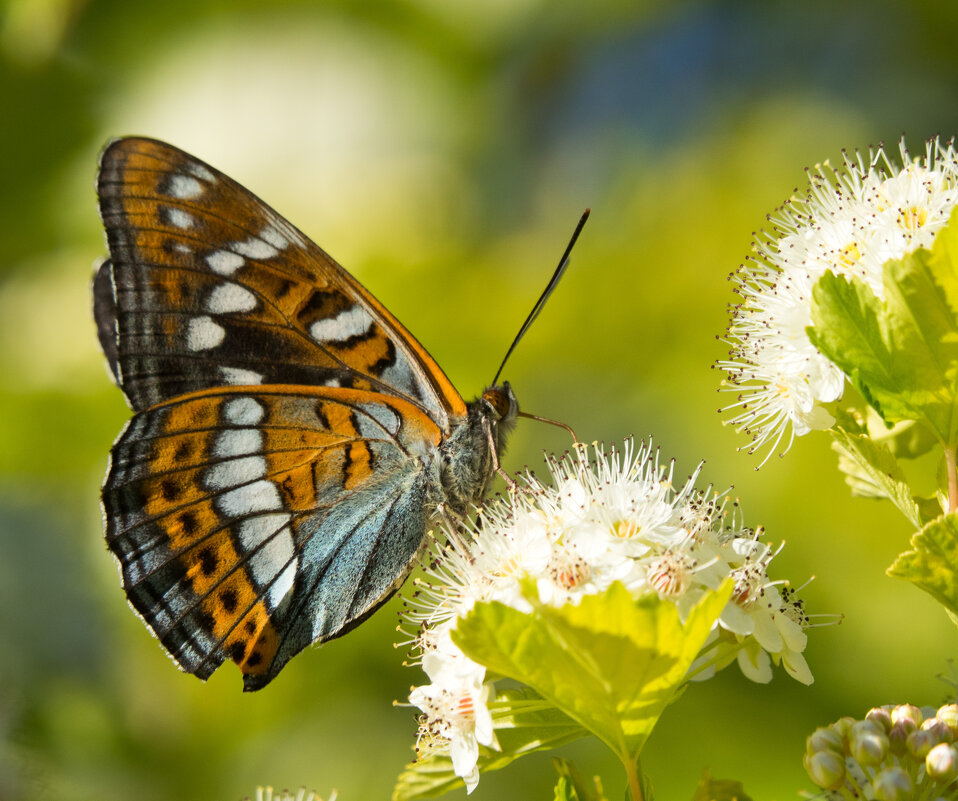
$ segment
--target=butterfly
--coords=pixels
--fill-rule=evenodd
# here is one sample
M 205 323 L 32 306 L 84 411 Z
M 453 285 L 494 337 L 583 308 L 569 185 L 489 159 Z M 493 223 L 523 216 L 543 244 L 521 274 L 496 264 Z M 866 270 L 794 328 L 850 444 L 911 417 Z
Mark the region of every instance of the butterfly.
M 116 558 L 129 602 L 181 669 L 206 680 L 227 658 L 239 665 L 246 691 L 263 688 L 304 647 L 343 635 L 368 617 L 400 587 L 423 550 L 429 518 L 442 508 L 463 516 L 485 496 L 519 408 L 508 382 L 493 385 L 467 404 L 429 353 L 375 297 L 328 255 L 252 193 L 216 169 L 171 145 L 145 138 L 122 138 L 108 143 L 101 157 L 96 190 L 110 254 L 93 277 L 94 314 L 100 343 L 114 377 L 134 413 L 113 446 L 102 493 L 107 545 Z

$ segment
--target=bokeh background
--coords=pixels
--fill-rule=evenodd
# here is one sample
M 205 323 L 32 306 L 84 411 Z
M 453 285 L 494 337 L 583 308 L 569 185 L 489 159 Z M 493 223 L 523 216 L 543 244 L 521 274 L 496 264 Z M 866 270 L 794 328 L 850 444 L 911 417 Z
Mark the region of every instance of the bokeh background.
M 110 136 L 138 133 L 166 139 L 214 164 L 257 192 L 353 271 L 428 347 L 466 397 L 482 390 L 551 270 L 584 206 L 593 210 L 565 280 L 506 370 L 525 409 L 571 423 L 585 441 L 652 435 L 683 476 L 705 458 L 704 483 L 735 487 L 749 521 L 789 544 L 774 564 L 775 576 L 803 583 L 810 612 L 845 614 L 843 625 L 812 630 L 806 656 L 818 680 L 808 689 L 779 672 L 769 686 L 752 685 L 733 669 L 687 692 L 666 714 L 646 749 L 644 764 L 662 799 L 690 798 L 701 771 L 741 780 L 755 799 L 793 799 L 807 784 L 801 764 L 804 737 L 817 726 L 884 702 L 940 703 L 949 690 L 938 675 L 955 652 L 955 630 L 932 599 L 882 571 L 906 545 L 908 528 L 890 507 L 848 496 L 824 435 L 807 437 L 757 472 L 740 436 L 721 425 L 718 360 L 732 294 L 726 277 L 749 252 L 751 233 L 803 180 L 803 167 L 904 134 L 916 152 L 928 136 L 958 134 L 958 6 L 950 2 L 665 2 L 506 0 L 332 0 L 328 2 L 6 0 L 0 8 L 0 720 L 0 799 L 212 799 L 236 801 L 263 784 L 338 792 L 344 801 L 386 798 L 413 746 L 413 710 L 392 706 L 420 676 L 400 663 L 395 602 L 347 637 L 297 657 L 266 691 L 244 696 L 237 671 L 228 664 L 205 685 L 177 670 L 126 605 L 102 537 L 98 493 L 110 444 L 129 414 L 97 351 L 88 280 L 104 248 L 93 188 L 97 153 Z M 554 777 L 547 755 L 535 755 L 481 781 L 475 799 L 549 798 Z M 541 452 L 569 446 L 563 432 L 524 421 L 505 460 L 509 469 L 541 465 Z M 581 743 L 562 750 L 588 773 L 602 773 L 611 799 L 623 796 L 617 764 L 598 746 Z

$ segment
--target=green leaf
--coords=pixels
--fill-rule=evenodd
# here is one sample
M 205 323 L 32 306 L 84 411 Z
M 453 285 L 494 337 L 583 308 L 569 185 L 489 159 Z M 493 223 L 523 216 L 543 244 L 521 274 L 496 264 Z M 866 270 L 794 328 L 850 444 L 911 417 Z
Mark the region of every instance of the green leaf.
M 838 465 L 854 495 L 863 497 L 886 498 L 896 506 L 915 528 L 920 528 L 922 524 L 919 508 L 914 500 L 901 468 L 887 446 L 877 444 L 866 435 L 852 434 L 839 427 L 831 429 L 832 447 L 838 455 Z
M 435 754 L 407 764 L 398 777 L 391 797 L 393 801 L 409 801 L 437 797 L 455 788 L 464 786 L 463 780 L 454 774 L 450 756 Z M 480 765 L 489 752 L 485 749 L 480 747 Z
M 887 571 L 889 575 L 906 579 L 914 583 L 944 605 L 951 615 L 958 615 L 958 514 L 947 514 L 932 521 L 911 538 L 912 550 L 902 553 Z
M 890 452 L 897 458 L 903 458 L 912 459 L 920 457 L 939 445 L 939 441 L 926 424 L 916 421 L 903 421 L 896 424 L 889 430 L 885 430 L 879 435 L 872 435 L 876 442 L 887 446 Z
M 829 272 L 818 281 L 813 290 L 812 315 L 813 327 L 807 329 L 811 341 L 822 353 L 842 369 L 865 398 L 889 424 L 904 420 L 924 420 L 941 442 L 952 448 L 958 443 L 958 416 L 955 412 L 958 395 L 958 264 L 953 260 L 958 252 L 958 225 L 953 221 L 937 235 L 932 251 L 919 249 L 900 260 L 891 260 L 883 266 L 884 301 L 880 301 L 860 278 L 847 279 Z
M 835 419 L 834 427 L 839 427 L 852 434 L 864 434 L 868 433 L 868 428 L 865 415 L 859 409 L 852 407 L 839 407 L 834 410 L 833 415 Z
M 832 428 L 841 428 L 850 434 L 868 435 L 877 443 L 887 446 L 892 455 L 898 458 L 914 459 L 923 455 L 941 443 L 927 425 L 912 420 L 902 421 L 889 428 L 884 421 L 873 408 L 867 406 L 864 412 L 851 406 L 831 409 L 836 421 Z
M 622 760 L 635 759 L 663 710 L 676 693 L 730 595 L 732 584 L 727 581 L 720 590 L 706 595 L 690 612 L 685 623 L 681 623 L 674 605 L 655 596 L 634 600 L 622 584 L 613 584 L 605 593 L 584 597 L 579 604 L 556 608 L 540 605 L 529 615 L 497 602 L 477 604 L 458 624 L 452 638 L 468 657 L 492 670 L 528 685 L 563 712 L 605 742 Z
M 500 690 L 489 706 L 496 735 L 502 751 L 519 756 L 539 750 L 557 747 L 587 734 L 582 728 L 562 712 L 554 707 L 535 691 L 527 687 L 515 687 Z
M 705 771 L 693 797 L 692 801 L 751 801 L 750 797 L 745 793 L 742 783 L 737 781 L 712 779 L 708 771 Z
M 922 521 L 931 521 L 940 516 L 947 505 L 947 500 L 942 496 L 940 500 L 938 496 L 929 498 L 914 496 L 914 500 L 918 506 L 919 511 L 919 515 Z
M 501 752 L 480 746 L 478 766 L 482 774 L 503 768 L 519 758 L 533 752 L 556 748 L 588 734 L 581 727 L 528 688 L 503 689 L 489 705 L 495 731 Z M 396 801 L 436 797 L 454 788 L 463 786 L 463 780 L 455 775 L 450 757 L 441 755 L 433 755 L 408 764 L 398 778 L 391 797 Z

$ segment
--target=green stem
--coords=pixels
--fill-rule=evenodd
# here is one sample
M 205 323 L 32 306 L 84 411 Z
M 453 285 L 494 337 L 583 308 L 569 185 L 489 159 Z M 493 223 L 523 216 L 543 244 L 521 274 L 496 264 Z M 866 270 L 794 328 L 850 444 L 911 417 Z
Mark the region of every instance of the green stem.
M 956 465 L 956 448 L 949 446 L 945 446 L 945 455 L 948 483 L 948 494 L 949 512 L 952 513 L 958 510 L 958 465 Z
M 627 756 L 622 760 L 626 771 L 630 796 L 632 801 L 644 801 L 644 797 L 641 786 L 641 772 L 639 768 L 639 761 L 637 757 L 633 759 Z

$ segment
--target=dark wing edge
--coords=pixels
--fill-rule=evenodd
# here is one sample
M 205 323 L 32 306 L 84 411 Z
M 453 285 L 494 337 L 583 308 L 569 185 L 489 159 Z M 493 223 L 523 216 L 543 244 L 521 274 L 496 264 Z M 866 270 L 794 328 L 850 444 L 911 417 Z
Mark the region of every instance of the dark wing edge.
M 99 342 L 115 382 L 122 387 L 119 371 L 119 362 L 116 299 L 113 281 L 112 261 L 106 258 L 96 268 L 93 283 L 93 311 Z

